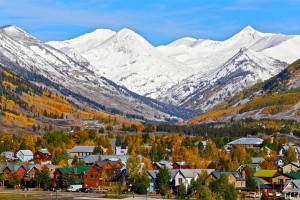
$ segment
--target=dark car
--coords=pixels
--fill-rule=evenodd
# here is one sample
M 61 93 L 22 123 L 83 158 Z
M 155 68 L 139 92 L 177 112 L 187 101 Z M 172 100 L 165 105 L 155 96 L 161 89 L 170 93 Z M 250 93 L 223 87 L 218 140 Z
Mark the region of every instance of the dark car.
M 56 186 L 52 188 L 52 191 L 55 191 L 53 192 L 58 191 L 62 189 L 58 186 Z
M 127 189 L 126 189 L 122 191 L 122 194 L 129 194 L 131 192 Z
M 85 191 L 87 193 L 95 193 L 96 189 L 90 188 Z
M 78 192 L 85 192 L 89 189 L 87 188 L 81 188 L 76 191 Z
M 46 188 L 45 186 L 43 190 L 46 191 L 52 191 L 54 189 L 52 187 L 48 186 L 46 186 Z

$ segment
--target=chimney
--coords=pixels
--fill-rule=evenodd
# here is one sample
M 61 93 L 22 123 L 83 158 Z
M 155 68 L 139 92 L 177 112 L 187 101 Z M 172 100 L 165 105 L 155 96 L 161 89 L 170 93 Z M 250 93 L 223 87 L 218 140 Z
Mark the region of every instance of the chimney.
M 242 176 L 245 180 L 246 176 L 245 170 L 242 170 Z

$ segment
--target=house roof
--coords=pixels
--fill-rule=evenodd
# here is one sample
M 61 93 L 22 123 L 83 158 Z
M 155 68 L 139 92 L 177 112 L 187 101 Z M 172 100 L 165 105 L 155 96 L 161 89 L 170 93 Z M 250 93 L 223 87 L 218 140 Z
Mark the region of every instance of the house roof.
M 74 148 L 70 150 L 70 153 L 76 153 L 85 152 L 92 153 L 95 147 L 96 146 L 75 146 Z
M 47 150 L 49 149 L 42 149 L 38 151 L 43 154 L 51 155 L 51 153 Z
M 159 170 L 147 170 L 147 173 L 153 178 L 151 179 L 156 179 L 157 175 L 159 172 Z M 174 178 L 177 173 L 178 173 L 179 169 L 172 169 L 168 170 L 170 173 L 172 178 Z
M 224 174 L 226 177 L 230 176 L 232 174 L 236 179 L 236 180 L 240 181 L 244 181 L 245 180 L 238 171 L 229 171 L 225 172 L 221 171 L 212 171 L 211 173 L 216 179 L 220 179 L 218 178 L 222 177 L 220 176 Z
M 86 166 L 82 167 L 81 166 L 77 166 L 76 168 L 75 166 L 75 173 L 78 174 L 87 172 L 89 170 L 90 166 Z M 62 173 L 66 173 L 70 174 L 72 169 L 73 168 L 70 167 L 66 168 L 58 168 L 58 170 Z
M 99 161 L 99 156 L 100 156 L 101 159 L 100 160 L 105 160 L 116 161 L 120 160 L 126 163 L 128 158 L 129 158 L 129 155 L 89 155 L 83 158 L 84 162 L 88 164 L 94 163 L 98 161 Z M 141 160 L 143 158 L 139 155 L 138 155 Z
M 12 152 L 3 152 L 0 154 L 4 155 L 6 159 L 11 159 L 14 155 L 14 153 Z
M 292 179 L 300 179 L 300 173 L 284 173 L 284 175 Z
M 19 150 L 19 152 L 23 154 L 25 156 L 33 156 L 33 154 L 31 150 Z
M 261 145 L 263 141 L 263 139 L 259 138 L 240 138 L 238 139 L 228 143 L 228 145 L 252 145 L 250 144 L 257 145 Z
M 116 146 L 116 138 L 111 138 L 110 141 L 111 146 L 114 147 Z
M 263 179 L 256 177 L 254 177 L 255 182 L 258 184 L 259 184 L 260 187 L 259 188 L 267 189 L 271 189 L 272 187 L 268 185 L 271 184 Z
M 271 177 L 275 176 L 275 175 L 277 172 L 277 170 L 266 170 L 262 169 L 258 171 L 253 175 L 256 177 L 267 177 L 271 178 Z
M 181 169 L 178 171 L 180 171 L 182 175 L 186 178 L 193 178 L 198 174 L 203 173 L 201 172 L 205 171 L 209 174 L 214 171 L 216 170 L 212 169 Z
M 23 165 L 17 164 L 15 165 L 8 165 L 6 166 L 11 172 L 16 171 Z
M 121 162 L 118 161 L 100 161 L 95 163 L 100 167 L 104 167 L 107 163 L 109 163 L 113 166 L 111 167 L 117 167 L 115 166 Z
M 260 162 L 264 161 L 265 159 L 261 157 L 253 157 L 252 160 L 251 164 L 258 164 Z
M 154 164 L 155 164 L 160 168 L 166 167 L 168 169 L 173 169 L 173 168 L 172 164 L 174 164 L 168 161 L 160 161 L 158 162 L 154 162 Z
M 253 169 L 257 168 L 258 166 L 260 169 L 260 165 L 258 164 L 246 164 L 242 165 L 244 168 L 247 167 Z
M 288 180 L 285 185 L 283 191 L 283 192 L 288 191 L 292 191 L 299 192 L 300 188 L 300 180 Z M 286 187 L 291 184 L 295 185 L 293 186 L 295 187 L 288 187 L 290 188 Z

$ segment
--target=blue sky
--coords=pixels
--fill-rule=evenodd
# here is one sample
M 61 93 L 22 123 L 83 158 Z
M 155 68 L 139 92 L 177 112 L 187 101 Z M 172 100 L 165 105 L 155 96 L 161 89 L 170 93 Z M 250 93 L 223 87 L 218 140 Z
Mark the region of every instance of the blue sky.
M 0 0 L 0 25 L 14 24 L 18 26 L 33 35 L 45 41 L 70 39 L 98 28 L 109 28 L 117 31 L 122 28 L 129 28 L 140 34 L 154 45 L 166 44 L 179 38 L 187 36 L 192 37 L 219 40 L 224 40 L 231 36 L 249 24 L 256 29 L 265 32 L 271 32 L 287 34 L 300 34 L 300 0 L 148 0 L 56 0 Z

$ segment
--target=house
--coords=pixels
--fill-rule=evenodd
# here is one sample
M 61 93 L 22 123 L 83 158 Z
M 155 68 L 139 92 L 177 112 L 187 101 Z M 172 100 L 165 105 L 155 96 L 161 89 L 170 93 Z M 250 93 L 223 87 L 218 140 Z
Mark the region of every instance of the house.
M 69 150 L 68 152 L 69 156 L 68 163 L 71 164 L 74 158 L 77 157 L 79 159 L 83 159 L 85 156 L 90 155 L 93 153 L 95 146 L 75 146 L 74 148 Z
M 90 187 L 97 188 L 102 185 L 103 185 L 108 181 L 109 181 L 113 180 L 115 176 L 116 176 L 121 172 L 122 164 L 121 162 L 117 161 L 99 161 L 101 162 L 97 162 L 89 168 L 89 170 L 85 173 L 84 182 L 84 187 Z
M 42 149 L 37 151 L 36 151 L 34 155 L 34 160 L 37 161 L 41 161 L 42 164 L 51 164 L 51 153 L 47 150 L 49 149 Z
M 20 179 L 24 179 L 23 178 L 27 172 L 26 168 L 22 165 L 17 164 L 15 165 L 8 165 L 4 166 L 4 167 L 2 171 L 3 173 L 8 175 L 9 176 L 14 172 L 16 172 L 18 175 Z
M 192 179 L 197 180 L 199 176 L 202 172 L 207 172 L 205 173 L 209 174 L 215 170 L 213 169 L 180 169 L 176 174 L 174 178 L 174 186 L 177 187 L 181 184 L 185 184 L 184 185 L 187 191 L 188 186 L 191 184 Z
M 33 159 L 33 154 L 31 150 L 20 150 L 16 153 L 16 157 L 22 162 L 26 162 L 34 160 Z
M 84 156 L 92 154 L 94 150 L 95 146 L 75 146 L 74 148 L 69 151 L 69 154 L 71 158 L 74 158 L 76 155 L 78 159 L 82 159 Z
M 287 199 L 296 200 L 300 198 L 300 180 L 289 180 L 285 185 L 283 190 L 284 198 Z
M 245 165 L 241 165 L 237 170 L 238 171 L 241 173 L 242 173 L 242 171 L 246 168 L 253 170 L 253 172 L 256 172 L 260 170 L 261 169 L 260 165 L 256 164 L 243 164 Z
M 242 174 L 237 171 L 229 171 L 225 172 L 217 171 L 212 171 L 209 175 L 204 181 L 205 185 L 209 186 L 210 182 L 212 182 L 212 181 L 220 178 L 222 176 L 220 175 L 225 175 L 228 179 L 228 183 L 231 184 L 232 184 L 237 188 L 235 189 L 241 190 L 245 190 L 246 188 L 246 184 L 245 173 L 243 172 Z
M 128 147 L 124 148 L 123 148 L 120 146 L 116 146 L 115 149 L 115 154 L 118 155 L 126 155 L 128 152 Z
M 280 150 L 278 155 L 281 157 L 284 157 L 285 153 L 289 148 L 293 148 L 295 151 L 297 155 L 297 159 L 300 160 L 300 147 L 290 144 L 291 145 L 286 145 L 282 146 L 282 148 Z
M 173 169 L 187 169 L 194 168 L 192 165 L 192 167 L 186 162 L 174 162 L 172 166 L 173 166 Z
M 281 173 L 276 170 L 258 170 L 254 175 L 254 177 L 257 177 L 262 179 L 267 182 L 271 185 L 272 185 L 273 189 L 280 190 L 282 190 L 284 185 L 288 179 L 289 181 L 290 179 L 290 178 L 284 174 Z
M 271 184 L 264 180 L 260 178 L 256 177 L 254 177 L 254 179 L 256 183 L 256 191 L 260 192 L 262 194 L 263 192 L 267 193 L 267 194 L 272 192 L 273 188 L 272 188 Z
M 88 165 L 93 165 L 95 162 L 107 160 L 112 161 L 121 161 L 123 165 L 126 164 L 129 157 L 129 155 L 88 155 L 83 158 L 83 159 L 87 166 Z M 140 159 L 141 161 L 142 157 L 143 156 L 139 155 L 138 156 Z
M 173 163 L 168 161 L 161 161 L 157 162 L 154 162 L 152 165 L 153 169 L 155 170 L 159 170 L 161 168 L 173 169 Z
M 60 186 L 62 185 L 61 181 L 62 176 L 64 173 L 69 174 L 73 173 L 72 172 L 72 168 L 70 167 L 66 168 L 56 168 L 53 174 L 53 177 L 52 186 Z M 76 184 L 84 184 L 84 177 L 85 173 L 89 170 L 90 166 L 86 166 L 82 167 L 80 166 L 78 166 L 74 168 L 74 173 L 76 177 Z
M 156 181 L 157 175 L 159 172 L 159 170 L 147 170 L 149 181 L 150 179 L 150 185 L 148 189 L 149 192 L 151 193 L 155 193 L 157 191 L 158 187 L 157 188 Z M 177 169 L 169 169 L 168 171 L 170 172 L 171 176 L 170 185 L 172 185 L 172 186 L 173 192 L 175 188 L 174 184 L 175 186 L 175 179 L 174 181 L 175 176 L 179 170 Z
M 283 166 L 284 164 L 283 157 L 277 157 L 275 161 L 275 165 L 279 167 Z
M 1 155 L 4 156 L 5 159 L 8 160 L 13 160 L 14 158 L 14 153 L 12 152 L 2 152 Z
M 283 173 L 287 173 L 298 172 L 300 169 L 300 164 L 297 162 L 291 162 L 287 164 L 282 166 L 283 167 L 279 167 L 280 171 Z
M 239 139 L 232 141 L 227 144 L 232 149 L 233 146 L 240 146 L 244 148 L 251 148 L 255 150 L 260 150 L 261 146 L 262 148 L 263 139 L 259 138 L 239 138 Z

